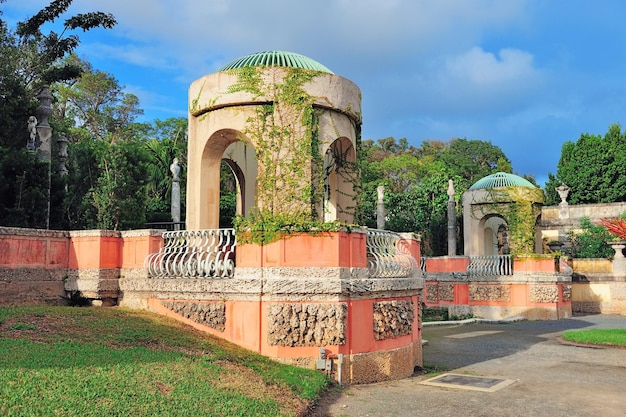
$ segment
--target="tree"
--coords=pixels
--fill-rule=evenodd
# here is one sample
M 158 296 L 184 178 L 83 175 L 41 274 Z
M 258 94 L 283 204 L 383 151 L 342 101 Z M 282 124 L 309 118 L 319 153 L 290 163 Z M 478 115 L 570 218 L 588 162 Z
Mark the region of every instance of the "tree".
M 442 151 L 439 159 L 447 166 L 450 171 L 459 176 L 466 179 L 470 185 L 482 178 L 496 172 L 511 172 L 511 163 L 501 149 L 487 141 L 475 140 L 470 140 L 463 138 L 457 138 L 450 141 L 448 146 Z
M 31 213 L 47 213 L 39 208 L 50 205 L 54 210 L 58 205 L 49 203 L 62 200 L 62 183 L 49 197 L 48 190 L 47 172 L 41 173 L 38 166 L 42 164 L 23 154 L 27 138 L 26 121 L 30 115 L 34 115 L 38 105 L 36 97 L 41 90 L 42 86 L 77 77 L 80 73 L 80 69 L 70 63 L 64 63 L 62 59 L 73 51 L 79 45 L 79 38 L 74 32 L 80 30 L 87 31 L 98 27 L 111 28 L 115 23 L 115 19 L 109 14 L 98 12 L 73 15 L 64 21 L 62 33 L 50 32 L 44 35 L 41 30 L 44 24 L 56 21 L 71 6 L 72 0 L 54 0 L 46 7 L 24 22 L 18 22 L 16 29 L 10 29 L 5 20 L 0 20 L 0 150 L 3 156 L 0 166 L 0 170 L 3 174 L 3 197 L 0 201 L 0 212 L 12 214 L 8 217 L 2 216 L 3 220 L 22 227 L 45 227 L 48 223 L 33 215 L 24 215 L 24 206 Z M 59 228 L 61 223 L 52 220 L 61 218 L 60 211 L 51 213 L 51 225 Z M 30 199 L 27 204 L 25 198 L 28 195 Z
M 36 105 L 35 98 L 43 85 L 74 79 L 80 75 L 81 69 L 71 62 L 66 62 L 61 59 L 72 53 L 80 43 L 79 37 L 73 32 L 79 29 L 85 31 L 100 27 L 111 28 L 117 23 L 112 15 L 99 12 L 77 14 L 68 18 L 64 21 L 62 34 L 51 31 L 44 35 L 41 30 L 44 24 L 56 21 L 72 4 L 73 0 L 54 0 L 46 7 L 25 21 L 18 23 L 16 30 L 10 30 L 5 21 L 0 21 L 0 72 L 0 93 L 3 98 L 1 108 L 5 124 L 7 119 L 22 121 L 16 125 L 11 123 L 0 125 L 0 146 L 10 146 L 16 148 L 23 146 L 23 120 L 33 113 L 23 113 L 24 109 L 33 110 Z
M 68 128 L 70 138 L 80 139 L 88 135 L 95 138 L 112 142 L 131 138 L 148 128 L 135 123 L 136 117 L 144 113 L 139 107 L 139 100 L 135 95 L 123 92 L 124 88 L 113 75 L 95 69 L 87 62 L 72 55 L 65 60 L 68 65 L 72 65 L 81 69 L 81 74 L 78 78 L 57 84 L 53 91 L 57 102 L 55 106 L 55 117 L 60 120 L 66 119 L 72 123 Z
M 547 204 L 558 204 L 560 200 L 555 188 L 563 183 L 570 187 L 568 202 L 572 204 L 586 204 L 619 202 L 626 201 L 626 156 L 626 133 L 622 132 L 620 124 L 612 124 L 604 137 L 586 133 L 581 135 L 577 142 L 568 141 L 563 144 L 556 175 L 550 174 L 546 186 Z

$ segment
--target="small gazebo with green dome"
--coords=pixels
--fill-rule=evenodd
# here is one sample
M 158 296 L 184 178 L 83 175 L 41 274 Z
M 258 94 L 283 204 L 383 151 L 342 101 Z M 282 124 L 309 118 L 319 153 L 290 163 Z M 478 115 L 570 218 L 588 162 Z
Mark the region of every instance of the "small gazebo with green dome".
M 260 212 L 263 219 L 274 216 L 291 220 L 352 223 L 354 218 L 355 194 L 358 172 L 356 168 L 356 146 L 361 124 L 361 92 L 354 83 L 336 74 L 315 60 L 293 52 L 273 50 L 250 54 L 236 59 L 222 67 L 218 72 L 204 76 L 191 84 L 189 91 L 189 130 L 186 223 L 188 230 L 219 228 L 220 168 L 223 161 L 229 165 L 237 181 L 238 190 L 237 213 L 248 219 Z
M 463 195 L 464 254 L 468 256 L 542 253 L 541 240 L 536 225 L 541 213 L 541 207 L 543 203 L 543 192 L 529 181 L 519 176 L 510 173 L 498 172 L 487 176 L 475 182 Z
M 327 67 L 312 59 L 303 55 L 287 51 L 271 50 L 250 54 L 239 58 L 222 67 L 219 72 L 240 68 L 249 67 L 259 67 L 263 66 L 272 67 L 288 67 L 306 69 L 333 74 Z

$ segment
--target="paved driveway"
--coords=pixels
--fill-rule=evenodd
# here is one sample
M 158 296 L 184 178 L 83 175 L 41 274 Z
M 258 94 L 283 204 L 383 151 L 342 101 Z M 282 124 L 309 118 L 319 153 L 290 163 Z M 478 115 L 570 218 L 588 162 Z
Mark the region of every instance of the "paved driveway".
M 419 383 L 431 377 L 416 376 L 402 380 L 368 385 L 354 385 L 335 395 L 325 399 L 316 407 L 314 415 L 339 417 L 362 416 L 419 416 L 440 417 L 451 416 L 546 417 L 626 417 L 626 349 L 581 347 L 563 343 L 560 337 L 563 331 L 573 329 L 602 328 L 626 328 L 626 316 L 608 316 L 594 315 L 556 321 L 527 321 L 505 324 L 474 324 L 424 328 L 424 337 L 429 343 L 424 349 L 424 361 L 427 367 L 442 367 L 453 373 L 516 380 L 513 384 L 494 392 L 473 391 L 454 388 L 427 386 Z

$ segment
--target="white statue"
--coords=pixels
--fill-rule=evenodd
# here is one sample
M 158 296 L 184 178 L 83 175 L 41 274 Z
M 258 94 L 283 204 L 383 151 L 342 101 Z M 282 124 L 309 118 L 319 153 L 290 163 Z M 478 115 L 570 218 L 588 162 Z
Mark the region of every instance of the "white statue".
M 34 116 L 30 116 L 27 123 L 29 135 L 30 138 L 27 144 L 27 148 L 30 150 L 34 150 L 35 148 L 35 143 L 37 135 L 37 132 L 36 127 L 38 123 L 38 119 Z
M 449 196 L 449 200 L 451 201 L 454 199 L 455 189 L 454 191 L 453 180 L 451 179 L 450 178 L 448 182 L 448 186 L 447 195 Z
M 174 181 L 178 181 L 180 180 L 179 175 L 180 171 L 180 167 L 178 164 L 178 158 L 174 158 L 173 162 L 170 166 L 170 171 L 172 172 Z

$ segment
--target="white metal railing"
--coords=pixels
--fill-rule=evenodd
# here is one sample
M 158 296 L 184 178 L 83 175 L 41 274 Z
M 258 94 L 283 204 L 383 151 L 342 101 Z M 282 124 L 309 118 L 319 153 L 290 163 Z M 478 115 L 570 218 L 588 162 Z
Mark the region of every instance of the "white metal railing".
M 163 233 L 164 246 L 159 252 L 150 254 L 145 260 L 144 265 L 148 272 L 149 277 L 153 278 L 196 277 L 230 277 L 234 276 L 235 260 L 235 246 L 236 242 L 234 229 L 209 229 L 211 230 L 181 231 L 171 231 Z
M 370 277 L 407 277 L 415 270 L 419 267 L 415 258 L 408 253 L 405 254 L 400 244 L 402 237 L 397 233 L 383 230 L 373 229 L 368 229 L 366 241 L 368 268 Z
M 496 276 L 513 275 L 513 259 L 511 255 L 494 255 L 490 256 L 470 256 L 470 262 L 466 273 L 470 276 Z

